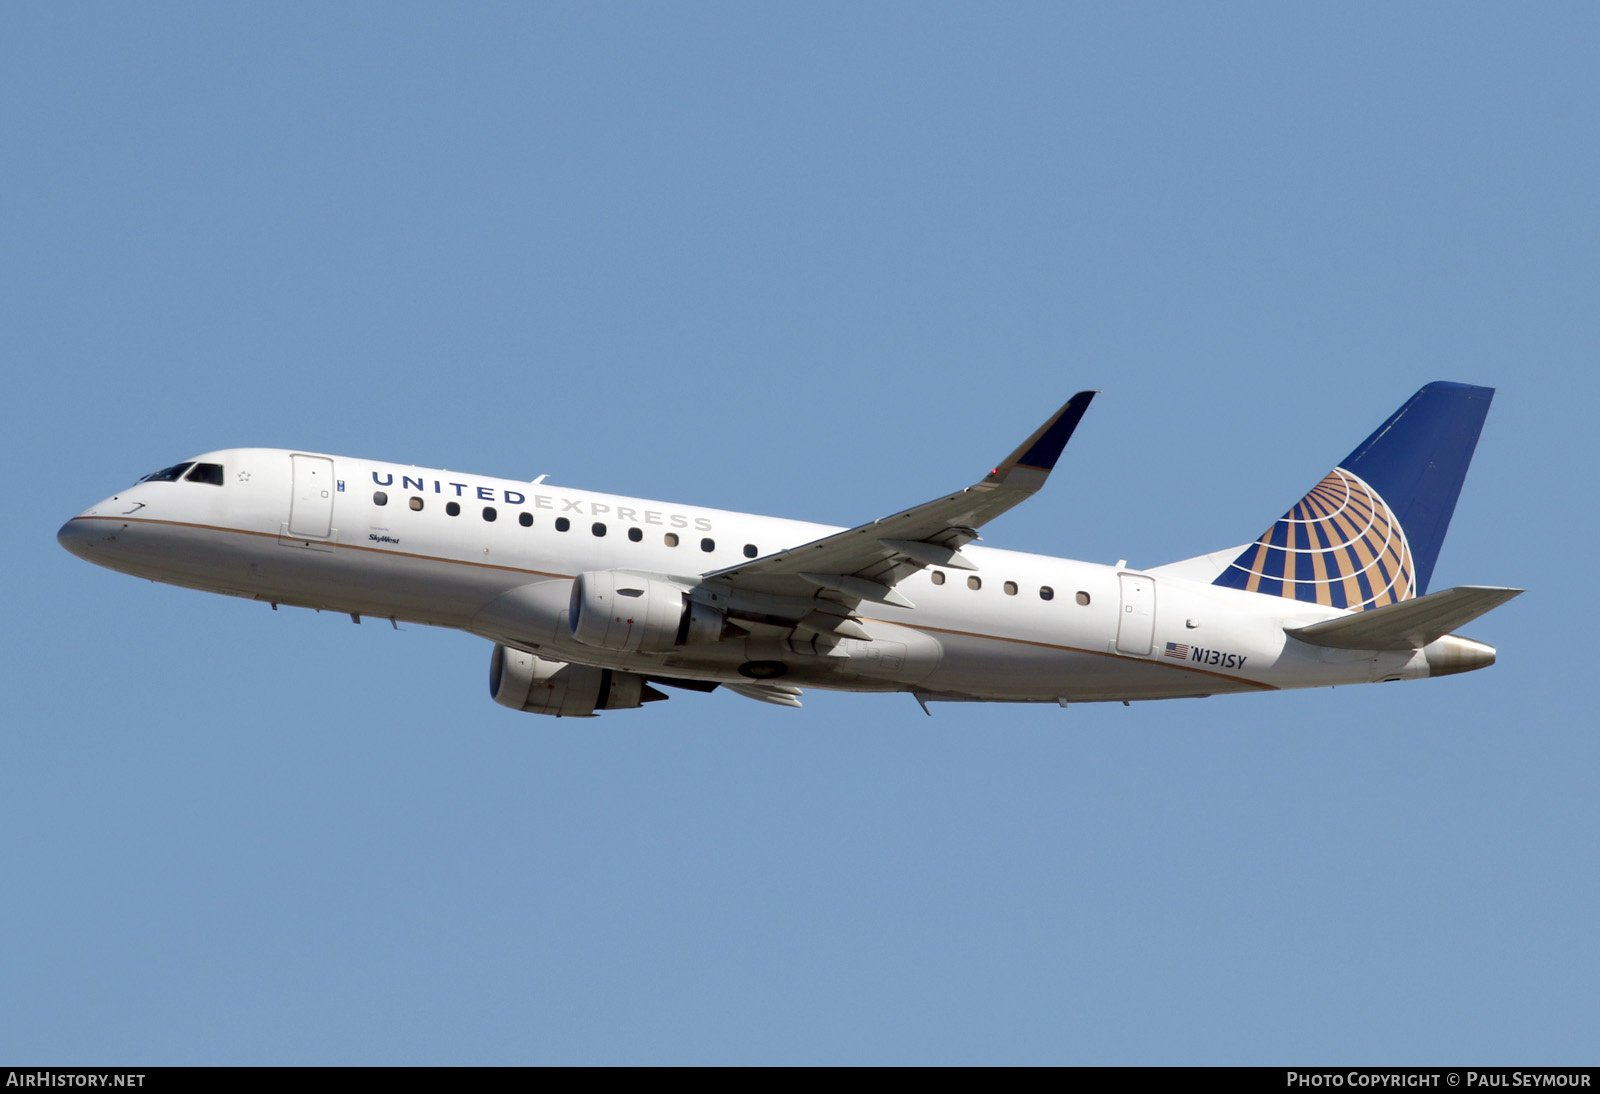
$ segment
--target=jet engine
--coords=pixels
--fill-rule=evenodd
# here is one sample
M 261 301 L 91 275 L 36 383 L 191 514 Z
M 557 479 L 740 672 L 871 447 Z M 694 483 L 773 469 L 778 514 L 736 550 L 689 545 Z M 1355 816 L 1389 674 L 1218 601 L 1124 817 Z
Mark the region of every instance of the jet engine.
M 686 588 L 660 578 L 612 570 L 581 573 L 574 580 L 569 608 L 569 624 L 573 638 L 584 644 L 618 652 L 664 652 L 687 645 L 714 642 L 722 638 L 725 616 L 720 610 L 692 601 Z
M 497 703 L 515 710 L 556 716 L 589 717 L 597 710 L 632 709 L 649 702 L 667 699 L 667 695 L 649 686 L 641 675 L 546 659 L 498 644 L 493 649 L 490 671 L 491 695 Z

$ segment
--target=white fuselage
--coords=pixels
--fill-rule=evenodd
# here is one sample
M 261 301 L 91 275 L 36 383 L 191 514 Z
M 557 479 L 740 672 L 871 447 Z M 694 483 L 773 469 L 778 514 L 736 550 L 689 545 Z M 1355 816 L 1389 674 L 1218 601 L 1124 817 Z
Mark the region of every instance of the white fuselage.
M 574 575 L 617 569 L 694 584 L 705 574 L 841 531 L 823 525 L 342 457 L 264 449 L 233 449 L 195 458 L 223 467 L 223 482 L 141 482 L 82 512 L 59 533 L 67 549 L 101 565 L 155 580 L 258 600 L 465 630 L 551 659 L 680 680 L 739 681 L 750 664 L 781 664 L 785 683 L 854 691 L 909 691 L 929 699 L 1022 701 L 1135 700 L 1429 676 L 1427 651 L 1380 653 L 1319 648 L 1287 637 L 1283 629 L 1346 614 L 1339 610 L 1215 586 L 1180 567 L 1143 571 L 972 546 L 962 552 L 976 571 L 928 567 L 896 587 L 915 607 L 862 604 L 859 619 L 869 636 L 824 644 L 789 628 L 748 623 L 748 633 L 664 652 L 616 652 L 575 641 L 567 617 Z

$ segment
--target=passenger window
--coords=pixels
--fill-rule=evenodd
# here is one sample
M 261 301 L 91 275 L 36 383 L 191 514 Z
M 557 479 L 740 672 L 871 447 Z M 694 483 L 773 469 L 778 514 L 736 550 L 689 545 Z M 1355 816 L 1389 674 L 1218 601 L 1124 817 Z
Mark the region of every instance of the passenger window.
M 671 547 L 675 547 L 679 545 L 679 536 L 675 533 L 669 532 L 664 534 L 663 540 L 666 546 Z
M 974 575 L 967 578 L 967 584 L 970 590 L 979 590 L 982 586 L 982 582 L 980 577 Z
M 378 506 L 386 506 L 388 500 L 386 492 L 382 491 L 375 491 L 373 495 L 374 504 Z
M 533 517 L 531 513 L 524 511 L 519 514 L 518 520 L 520 525 L 524 527 L 531 527 L 533 524 Z
M 715 541 L 711 538 L 702 538 L 700 545 L 703 552 L 709 553 L 715 550 Z
M 1039 593 L 1041 600 L 1048 601 L 1052 600 L 1055 594 L 1052 587 L 1048 586 L 1041 586 Z
M 497 518 L 497 510 L 493 507 L 484 507 L 482 512 L 483 518 L 486 522 L 494 522 Z
M 453 501 L 449 501 L 446 506 L 447 515 L 454 517 L 459 515 L 461 510 L 459 503 Z
M 420 497 L 412 496 L 409 501 L 410 508 L 414 511 L 421 511 L 424 507 L 424 500 Z
M 1016 595 L 1018 592 L 1018 585 L 1013 581 L 1008 581 L 1004 582 L 1003 589 L 1006 595 Z
M 945 582 L 945 574 L 941 571 L 933 570 L 930 575 L 930 579 L 934 585 L 943 585 Z
M 223 470 L 221 464 L 209 463 L 197 463 L 185 478 L 186 482 L 199 482 L 219 486 L 224 485 Z
M 1089 605 L 1091 601 L 1090 594 L 1085 591 L 1077 591 L 1075 598 L 1078 605 L 1085 606 Z
M 746 544 L 743 549 L 744 557 L 752 559 L 756 558 L 759 553 L 757 547 L 753 544 Z
M 592 534 L 596 537 L 605 537 L 607 530 L 606 525 L 601 522 L 594 522 L 591 527 Z
M 562 517 L 558 517 L 555 522 L 555 527 L 558 532 L 567 532 L 570 528 L 570 522 L 568 518 Z
M 641 528 L 636 526 L 628 528 L 627 535 L 629 540 L 636 543 L 641 541 L 643 537 L 643 533 Z

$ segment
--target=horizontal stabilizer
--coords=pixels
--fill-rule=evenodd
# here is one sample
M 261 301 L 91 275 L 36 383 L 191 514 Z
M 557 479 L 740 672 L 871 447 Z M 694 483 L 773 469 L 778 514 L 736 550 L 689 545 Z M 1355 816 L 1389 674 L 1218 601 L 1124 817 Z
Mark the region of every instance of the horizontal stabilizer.
M 1285 628 L 1285 633 L 1303 642 L 1325 647 L 1356 650 L 1409 650 L 1422 648 L 1520 594 L 1520 589 L 1477 586 L 1463 586 L 1301 627 Z

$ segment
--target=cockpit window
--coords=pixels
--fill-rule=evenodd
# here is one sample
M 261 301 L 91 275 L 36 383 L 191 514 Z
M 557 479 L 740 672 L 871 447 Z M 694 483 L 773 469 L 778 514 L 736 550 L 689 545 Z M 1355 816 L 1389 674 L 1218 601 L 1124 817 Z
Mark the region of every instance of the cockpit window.
M 197 482 L 220 486 L 224 485 L 223 469 L 222 465 L 213 463 L 196 463 L 185 478 L 185 482 Z
M 143 482 L 165 482 L 176 481 L 193 466 L 193 462 L 184 462 L 147 475 L 138 481 Z

